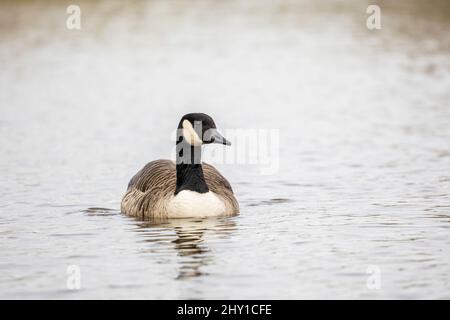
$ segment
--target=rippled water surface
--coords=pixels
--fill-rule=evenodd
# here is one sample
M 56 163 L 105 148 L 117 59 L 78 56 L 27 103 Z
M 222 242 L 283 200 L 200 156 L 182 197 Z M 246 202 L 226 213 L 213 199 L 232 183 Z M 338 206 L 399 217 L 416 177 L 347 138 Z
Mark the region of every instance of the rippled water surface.
M 99 298 L 450 298 L 450 7 L 447 1 L 382 1 L 382 30 L 370 31 L 365 27 L 367 1 L 258 1 L 120 1 L 79 2 L 82 10 L 82 30 L 68 31 L 65 26 L 66 6 L 58 1 L 3 1 L 0 5 L 0 156 L 0 297 L 68 299 Z M 220 128 L 279 129 L 279 168 L 272 174 L 262 174 L 259 165 L 215 164 L 232 184 L 241 206 L 241 215 L 232 218 L 196 219 L 152 222 L 135 220 L 119 213 L 120 200 L 131 176 L 149 160 L 170 157 L 174 142 L 171 136 L 182 114 L 198 110 L 211 114 Z M 81 290 L 67 289 L 67 266 L 76 264 L 81 270 Z M 378 270 L 382 287 L 373 290 L 367 270 Z

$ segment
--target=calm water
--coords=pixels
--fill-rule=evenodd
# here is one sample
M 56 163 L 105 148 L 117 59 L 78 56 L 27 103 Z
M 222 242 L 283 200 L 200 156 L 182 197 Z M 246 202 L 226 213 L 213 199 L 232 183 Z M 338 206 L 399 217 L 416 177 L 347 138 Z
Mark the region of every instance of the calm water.
M 382 1 L 382 30 L 368 31 L 365 25 L 367 3 L 363 1 L 283 1 L 188 1 L 79 2 L 82 12 L 82 30 L 70 31 L 65 28 L 66 7 L 58 2 L 3 1 L 0 5 L 0 154 L 0 297 L 66 299 L 101 298 L 450 298 L 450 5 L 446 2 Z M 201 110 L 212 115 L 220 128 L 279 129 L 279 171 L 263 176 L 258 165 L 216 164 L 233 186 L 241 207 L 241 215 L 231 218 L 178 220 L 155 223 L 139 221 L 122 215 L 119 210 L 121 197 L 131 176 L 149 160 L 170 157 L 174 142 L 171 135 L 183 113 Z M 81 271 L 81 290 L 67 290 L 67 266 L 78 265 Z M 380 270 L 381 289 L 368 289 L 369 265 Z

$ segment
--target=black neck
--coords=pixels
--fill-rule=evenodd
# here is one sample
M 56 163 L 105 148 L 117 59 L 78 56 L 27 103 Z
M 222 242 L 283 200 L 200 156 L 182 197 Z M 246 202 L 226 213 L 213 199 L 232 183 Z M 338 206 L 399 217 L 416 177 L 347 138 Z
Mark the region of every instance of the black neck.
M 195 147 L 188 144 L 184 141 L 177 142 L 176 163 L 176 186 L 175 195 L 184 190 L 189 190 L 201 193 L 205 193 L 209 191 L 209 189 L 205 181 L 201 163 L 201 146 Z

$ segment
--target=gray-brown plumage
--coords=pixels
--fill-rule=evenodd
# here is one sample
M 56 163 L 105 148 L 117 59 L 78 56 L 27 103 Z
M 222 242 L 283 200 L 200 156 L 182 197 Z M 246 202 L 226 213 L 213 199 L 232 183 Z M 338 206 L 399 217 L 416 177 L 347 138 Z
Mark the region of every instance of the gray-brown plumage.
M 134 176 L 129 183 L 127 191 L 122 200 L 121 207 L 122 212 L 128 215 L 143 218 L 164 218 L 168 216 L 168 203 L 173 199 L 176 188 L 176 166 L 174 162 L 169 160 L 157 160 L 149 163 Z M 206 184 L 211 192 L 212 192 L 222 200 L 226 207 L 225 215 L 233 215 L 239 213 L 239 206 L 234 196 L 233 191 L 228 181 L 211 165 L 202 162 L 203 173 Z

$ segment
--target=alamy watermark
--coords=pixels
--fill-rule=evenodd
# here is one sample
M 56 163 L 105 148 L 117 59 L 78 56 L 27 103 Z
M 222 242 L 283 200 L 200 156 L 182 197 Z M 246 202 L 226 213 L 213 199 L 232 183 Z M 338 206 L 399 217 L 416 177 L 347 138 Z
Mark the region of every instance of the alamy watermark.
M 381 10 L 379 6 L 377 5 L 369 5 L 366 10 L 366 13 L 369 14 L 366 21 L 366 26 L 369 30 L 373 30 L 377 29 L 377 30 L 381 29 Z
M 68 275 L 66 282 L 66 286 L 68 290 L 79 290 L 81 287 L 81 270 L 79 266 L 77 265 L 69 265 L 66 270 L 66 274 Z
M 366 284 L 367 289 L 372 290 L 377 290 L 381 289 L 381 270 L 378 266 L 374 265 L 369 265 L 366 270 L 366 273 L 370 275 L 367 279 Z
M 80 6 L 71 4 L 67 7 L 66 12 L 69 15 L 66 20 L 66 28 L 70 30 L 80 30 L 81 28 L 81 10 Z
M 79 5 L 71 4 L 66 9 L 66 13 L 69 15 L 66 20 L 66 25 L 67 29 L 72 30 L 81 30 L 81 8 Z M 381 29 L 381 8 L 377 5 L 369 5 L 366 10 L 366 13 L 370 15 L 366 18 L 366 27 L 370 30 L 377 30 Z
M 231 146 L 224 146 L 220 148 L 206 147 L 201 149 L 202 155 L 200 160 L 213 164 L 228 164 L 247 165 L 258 168 L 260 175 L 269 175 L 276 174 L 279 170 L 280 137 L 280 133 L 279 129 L 246 129 L 236 128 L 234 129 L 228 129 L 223 131 L 223 136 Z M 175 154 L 181 155 L 189 161 L 191 153 L 191 144 L 178 144 L 172 150 L 171 159 L 177 158 Z M 192 145 L 200 146 L 207 143 L 208 137 L 211 133 L 207 131 L 202 134 L 201 124 L 199 125 L 194 125 L 195 132 L 198 132 L 198 137 L 192 140 Z M 172 136 L 177 142 L 180 137 L 186 137 L 186 132 L 178 128 Z M 198 157 L 192 156 L 193 162 Z

